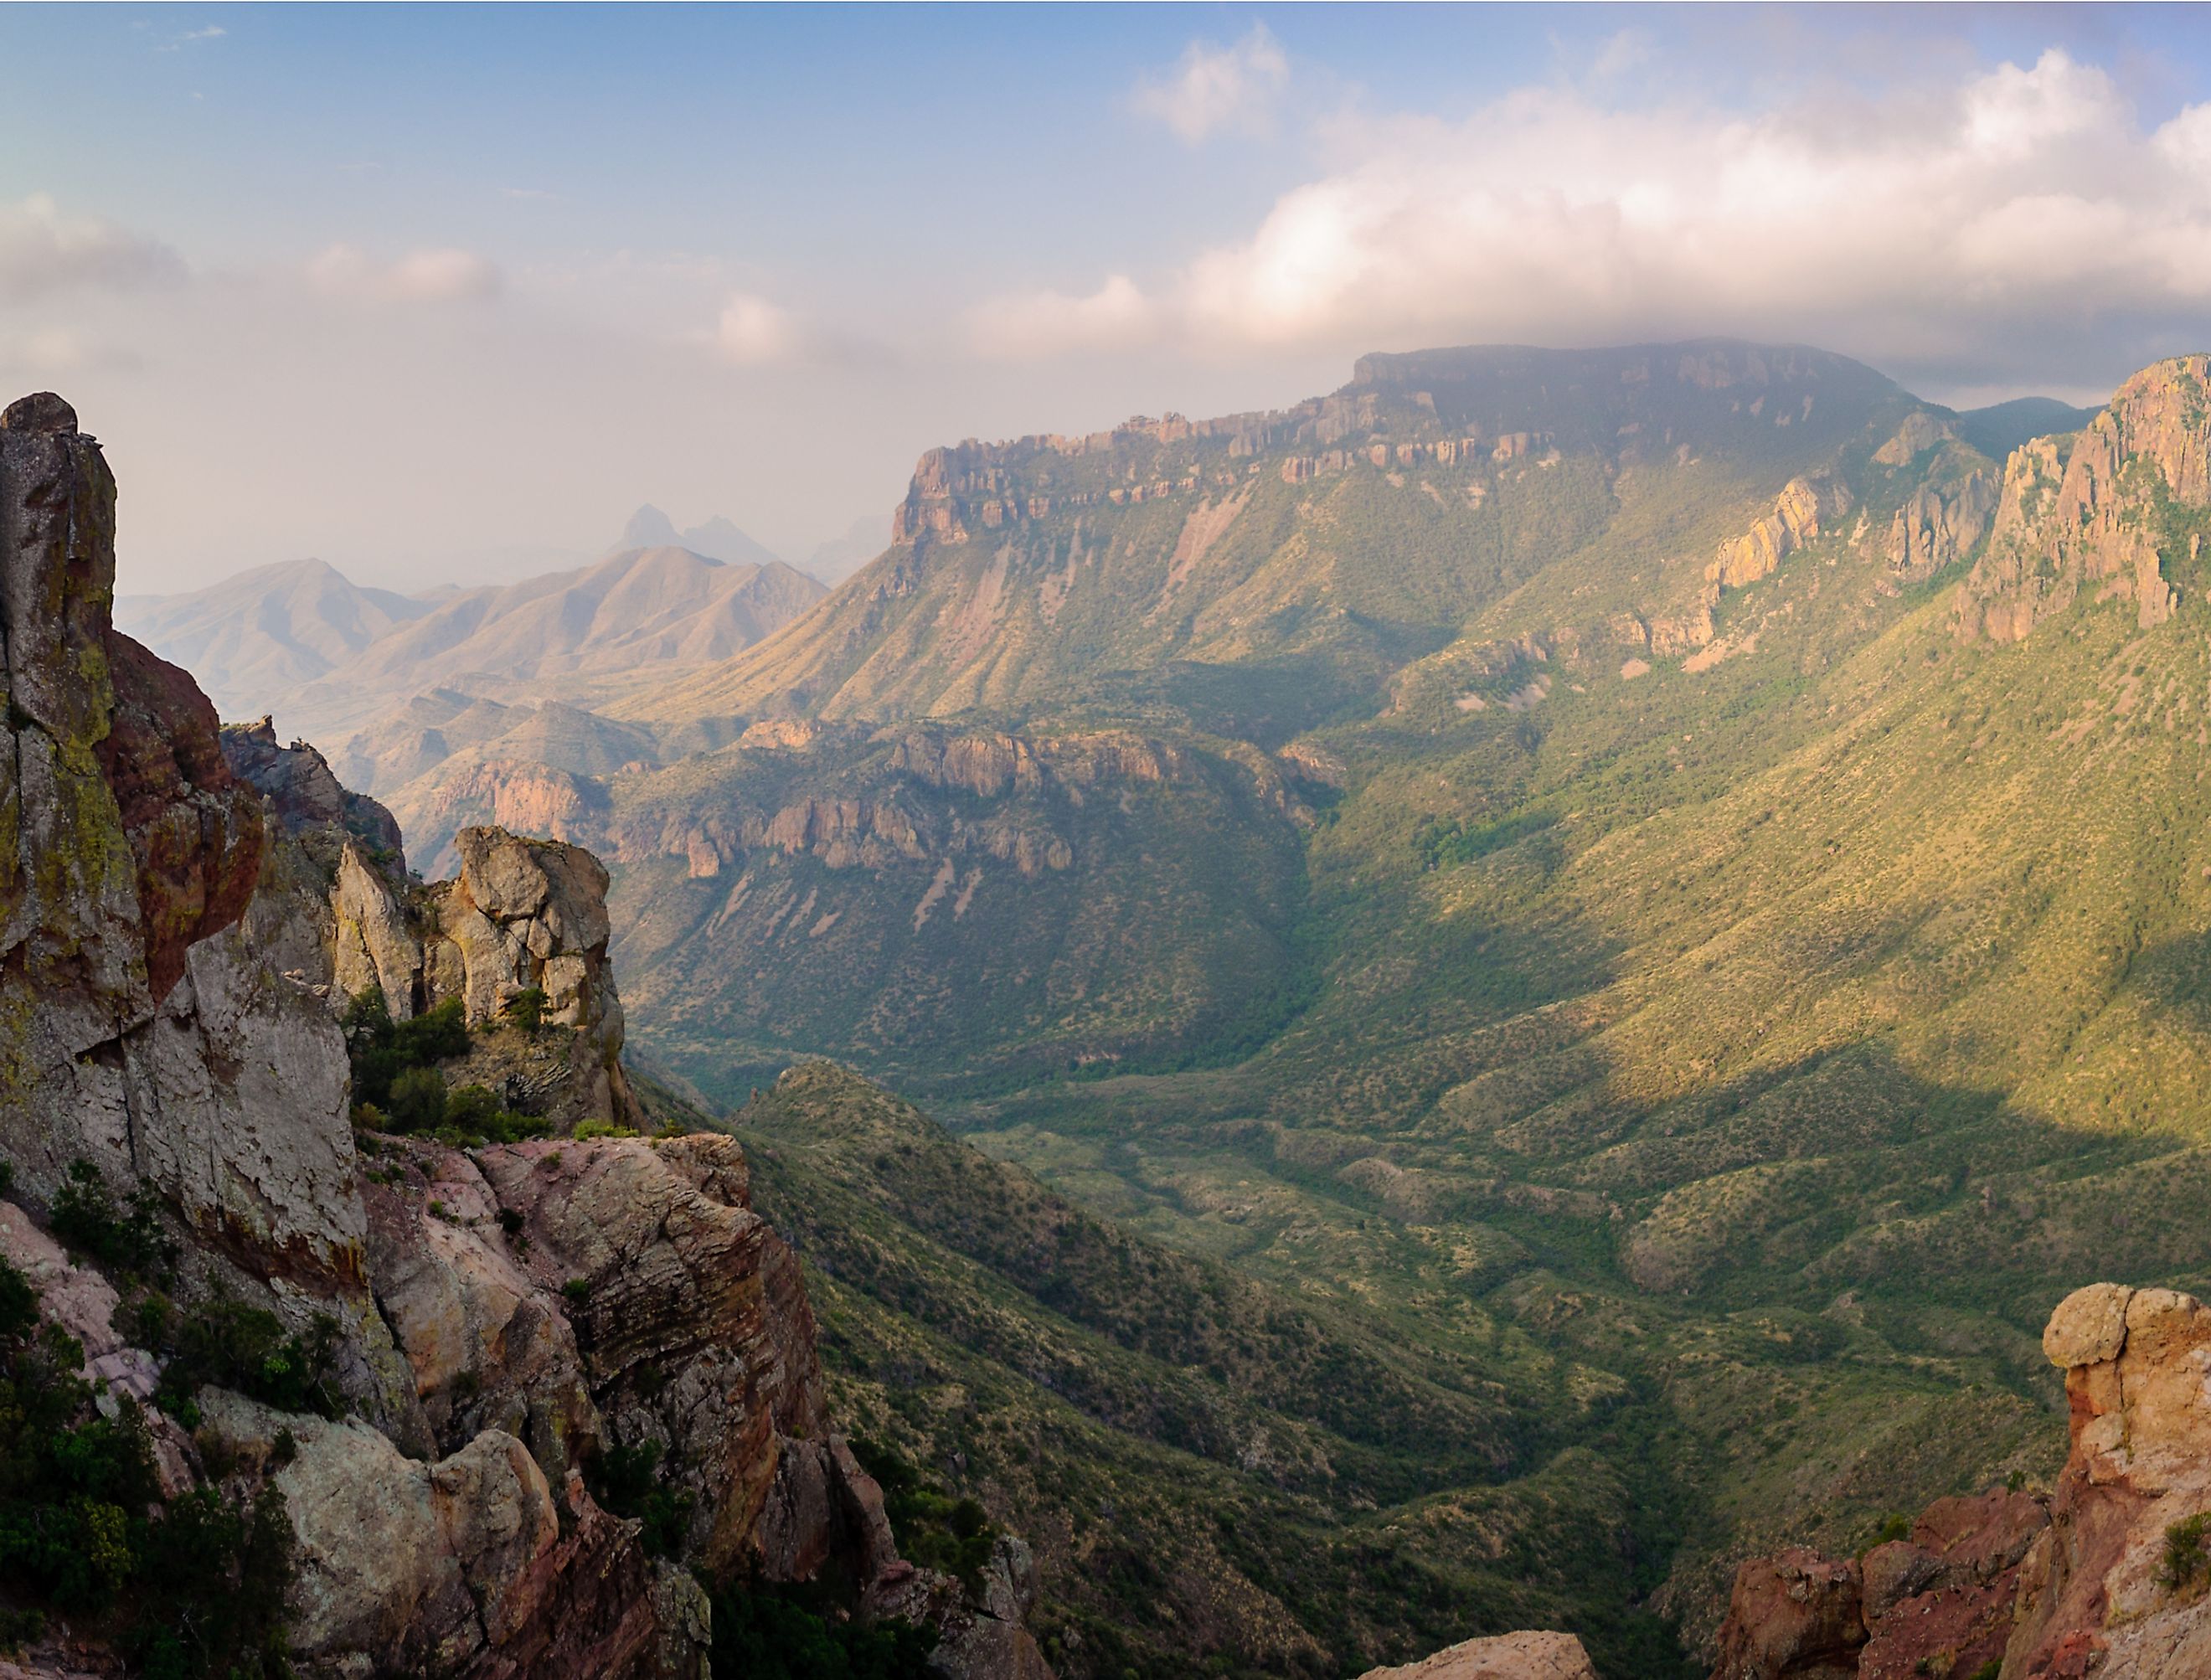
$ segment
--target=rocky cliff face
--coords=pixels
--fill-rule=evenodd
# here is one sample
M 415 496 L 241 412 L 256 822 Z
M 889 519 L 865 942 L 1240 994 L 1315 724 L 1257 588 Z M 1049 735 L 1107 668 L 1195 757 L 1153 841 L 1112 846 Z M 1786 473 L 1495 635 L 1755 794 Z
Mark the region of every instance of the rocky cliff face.
M 2205 389 L 2211 358 L 2197 355 L 2157 363 L 2129 378 L 2106 409 L 2069 444 L 2061 439 L 2037 439 L 2010 457 L 1987 550 L 1960 591 L 1955 615 L 1959 639 L 2014 642 L 2072 603 L 2084 587 L 2134 602 L 2143 629 L 2166 622 L 2177 605 L 2171 570 L 2200 554 L 2201 526 L 2188 512 L 2211 506 L 2211 402 Z
M 2066 1374 L 2071 1451 L 2052 1492 L 2003 1491 L 1939 1501 L 1913 1523 L 1909 1537 L 1877 1545 L 1857 1559 L 1829 1559 L 1802 1548 L 1744 1562 L 1737 1576 L 1713 1680 L 1857 1676 L 1875 1680 L 1932 1674 L 2020 1679 L 2096 1675 L 2105 1680 L 2184 1680 L 2211 1672 L 2211 1552 L 2202 1517 L 2211 1501 L 2211 1308 L 2178 1291 L 2099 1283 L 2076 1291 L 2058 1306 L 2044 1335 L 2044 1353 Z
M 587 852 L 482 828 L 461 835 L 459 876 L 430 889 L 410 880 L 389 813 L 345 791 L 312 748 L 280 746 L 269 724 L 222 733 L 192 682 L 112 629 L 114 482 L 64 403 L 43 396 L 0 416 L 0 622 L 11 751 L 0 756 L 0 1131 L 15 1199 L 0 1201 L 0 1258 L 26 1280 L 39 1318 L 75 1335 L 103 1408 L 141 1404 L 165 1500 L 204 1487 L 235 1501 L 278 1494 L 294 1558 L 290 1641 L 306 1673 L 437 1672 L 464 1677 L 704 1676 L 711 1610 L 699 1581 L 842 1580 L 862 1615 L 925 1614 L 940 1628 L 939 1667 L 978 1677 L 1047 1673 L 1021 1622 L 1023 1553 L 1013 1544 L 970 1587 L 900 1561 L 875 1485 L 828 1426 L 810 1310 L 793 1254 L 750 1207 L 742 1153 L 721 1136 L 572 1138 L 468 1152 L 422 1139 L 355 1135 L 348 1122 L 349 1064 L 336 1015 L 373 984 L 403 1019 L 452 998 L 470 1024 L 492 1023 L 525 991 L 542 994 L 541 1037 L 554 1043 L 551 1119 L 639 1118 L 620 1065 L 621 1011 L 607 963 L 606 875 Z M 103 1277 L 46 1234 L 70 1182 L 135 1204 L 173 1256 L 160 1270 L 190 1314 L 250 1309 L 329 1349 L 328 1405 L 313 1415 L 274 1410 L 260 1363 L 168 1392 L 184 1343 L 143 1312 L 145 1277 Z M 70 1628 L 61 1623 L 30 1660 L 52 1672 Z M 477 1045 L 445 1077 L 481 1075 Z M 96 1640 L 71 1660 L 108 1662 Z

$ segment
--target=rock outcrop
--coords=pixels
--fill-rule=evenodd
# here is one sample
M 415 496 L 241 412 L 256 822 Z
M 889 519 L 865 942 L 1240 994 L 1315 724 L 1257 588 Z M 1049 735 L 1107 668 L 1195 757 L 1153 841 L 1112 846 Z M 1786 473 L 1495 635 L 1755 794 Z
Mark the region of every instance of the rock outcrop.
M 1913 1524 L 1908 1538 L 1877 1545 L 1856 1560 L 1833 1560 L 1800 1548 L 1745 1562 L 1737 1575 L 1713 1680 L 1781 1680 L 1782 1677 L 1848 1677 L 1886 1680 L 1930 1674 L 2059 1680 L 2193 1680 L 2211 1671 L 2211 1308 L 2178 1291 L 2100 1283 L 2076 1291 L 2057 1307 L 2043 1337 L 2046 1355 L 2065 1372 L 2072 1444 L 2056 1489 L 2047 1495 L 2002 1490 L 1935 1501 Z
M 704 1680 L 712 1616 L 694 1569 L 716 1584 L 841 1578 L 864 1614 L 924 1613 L 939 1627 L 938 1667 L 980 1680 L 1049 1676 L 1022 1622 L 1025 1551 L 1009 1544 L 974 1590 L 900 1560 L 878 1489 L 828 1424 L 811 1313 L 795 1256 L 750 1208 L 742 1152 L 724 1136 L 569 1138 L 467 1153 L 421 1139 L 356 1137 L 348 1121 L 350 1064 L 337 1018 L 353 993 L 375 984 L 402 1016 L 452 1000 L 480 1028 L 535 992 L 539 1024 L 479 1036 L 546 1045 L 551 1120 L 642 1119 L 620 1067 L 622 1016 L 607 960 L 606 871 L 580 848 L 478 828 L 459 836 L 460 875 L 431 889 L 412 882 L 389 813 L 344 791 L 312 747 L 279 745 L 270 723 L 222 732 L 192 681 L 112 629 L 114 482 L 65 403 L 40 396 L 0 415 L 0 646 L 10 750 L 0 753 L 0 1145 L 16 1199 L 0 1201 L 0 1258 L 27 1283 L 40 1318 L 76 1337 L 103 1410 L 141 1404 L 164 1499 L 209 1487 L 233 1502 L 281 1493 L 296 1565 L 289 1641 L 304 1674 L 350 1680 L 376 1673 Z M 70 1258 L 48 1233 L 64 1184 L 87 1174 L 145 1214 L 184 1312 L 242 1307 L 330 1347 L 329 1416 L 282 1412 L 211 1381 L 170 1395 L 184 1343 L 138 1308 L 143 1277 L 108 1278 Z M 65 1625 L 29 1657 L 36 1671 L 114 1665 Z M 262 1393 L 272 1364 L 256 1356 L 227 1378 Z M 457 1070 L 482 1075 L 480 1043 Z
M 187 677 L 115 632 L 108 617 L 114 574 L 114 483 L 98 447 L 58 397 L 18 401 L 0 415 L 0 642 L 4 642 L 9 743 L 0 767 L 0 1153 L 14 1163 L 18 1196 L 43 1214 L 72 1161 L 88 1161 L 116 1192 L 146 1184 L 200 1271 L 249 1290 L 294 1323 L 326 1307 L 375 1333 L 360 1271 L 364 1220 L 354 1185 L 343 1045 L 327 1013 L 307 991 L 268 969 L 242 931 L 270 855 L 258 801 L 225 763 L 212 709 Z
M 1360 1680 L 1596 1680 L 1596 1671 L 1578 1639 L 1563 1633 L 1529 1631 L 1469 1641 L 1445 1649 L 1414 1664 L 1370 1670 Z
M 2165 567 L 2183 556 L 2163 552 L 2178 535 L 2168 529 L 2165 510 L 2211 507 L 2211 397 L 2206 397 L 2211 356 L 2195 355 L 2156 363 L 2131 377 L 2091 424 L 2073 440 L 2039 439 L 2014 452 L 2008 462 L 1988 549 L 1959 591 L 1954 627 L 1959 639 L 2017 642 L 2092 586 L 2097 597 L 2131 600 L 2141 628 L 2150 629 L 2172 616 L 2177 598 Z
M 1913 491 L 1894 514 L 1885 555 L 1891 570 L 1909 580 L 1918 581 L 1971 552 L 1987 533 L 1998 504 L 1999 490 L 1995 476 L 1987 470 L 1975 470 L 1947 485 L 1926 484 Z
M 1707 582 L 1722 589 L 1739 588 L 1773 573 L 1784 559 L 1820 535 L 1824 524 L 1849 511 L 1854 502 L 1847 485 L 1833 476 L 1820 475 L 1793 478 L 1784 488 L 1770 513 L 1757 520 L 1745 534 L 1723 543 L 1705 573 Z

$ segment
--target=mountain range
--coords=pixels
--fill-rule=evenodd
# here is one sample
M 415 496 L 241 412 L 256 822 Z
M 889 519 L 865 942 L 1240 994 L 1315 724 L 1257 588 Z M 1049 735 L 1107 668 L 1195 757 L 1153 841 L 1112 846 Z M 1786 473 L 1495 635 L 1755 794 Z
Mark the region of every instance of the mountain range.
M 416 692 L 330 745 L 395 805 L 422 856 L 488 814 L 601 853 L 633 1041 L 757 1140 L 764 1192 L 823 1280 L 831 1380 L 914 1449 L 969 1465 L 1065 1571 L 1051 1612 L 1147 1673 L 1189 1644 L 1239 1671 L 1277 1672 L 1302 1639 L 1341 1661 L 1374 1625 L 1352 1576 L 1472 1604 L 1471 1632 L 1524 1624 L 1530 1610 L 1447 1559 L 1508 1558 L 1521 1579 L 1580 1584 L 1541 1613 L 1588 1629 L 1608 1674 L 1680 1672 L 1667 1641 L 1711 1654 L 1736 1560 L 1793 1541 L 1853 1553 L 1929 1500 L 2057 1471 L 2058 1386 L 2037 1339 L 2058 1301 L 2104 1274 L 2204 1289 L 2206 888 L 2211 415 L 2200 355 L 2146 367 L 2094 413 L 2032 400 L 1960 415 L 1819 349 L 1709 341 L 1569 353 L 1494 347 L 1363 358 L 1344 388 L 1290 409 L 929 451 L 881 555 L 765 635 L 676 666 L 663 634 L 627 631 L 483 684 L 424 653 Z M 1208 1510 L 1285 1495 L 1388 1515 L 1326 1569 L 1169 1520 L 1196 1423 L 1077 1432 L 1022 1469 L 1075 1367 L 1104 1384 L 1106 1354 L 1036 1353 L 1067 1318 L 1155 1358 L 1156 1269 L 1056 1270 L 1048 1247 L 989 1250 L 1009 1196 L 1039 1231 L 1087 1217 L 1373 1332 L 1325 1367 L 1354 1396 L 1449 1372 L 1487 1374 L 1502 1411 L 1489 1477 L 1330 1424 L 1335 1440 L 1257 1419 L 1265 1446 L 1210 1457 Z M 940 1163 L 912 1111 L 752 1095 L 793 1063 L 824 1054 L 922 1101 L 1021 1190 Z M 1080 1547 L 1050 1481 L 1081 1485 L 1087 1523 L 1139 1509 L 1157 1539 L 1106 1559 Z M 312 733 L 339 676 L 302 678 L 278 720 Z M 346 657 L 427 644 L 421 614 Z M 1545 1551 L 1563 1522 L 1588 1555 Z

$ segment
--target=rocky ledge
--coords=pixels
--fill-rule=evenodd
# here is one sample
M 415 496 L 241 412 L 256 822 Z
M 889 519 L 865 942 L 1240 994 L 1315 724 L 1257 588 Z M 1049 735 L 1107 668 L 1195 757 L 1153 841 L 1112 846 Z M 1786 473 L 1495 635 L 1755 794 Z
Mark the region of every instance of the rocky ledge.
M 2065 1373 L 2071 1435 L 2069 1455 L 2054 1491 L 1999 1490 L 1937 1501 L 1913 1524 L 1910 1535 L 1844 1560 L 1796 1549 L 1743 1563 L 1735 1581 L 1713 1680 L 1848 1677 L 1887 1680 L 1931 1675 L 1990 1680 L 2196 1680 L 2211 1673 L 2211 1308 L 2178 1291 L 2099 1283 L 2078 1290 L 2060 1304 L 2044 1334 L 2044 1352 Z

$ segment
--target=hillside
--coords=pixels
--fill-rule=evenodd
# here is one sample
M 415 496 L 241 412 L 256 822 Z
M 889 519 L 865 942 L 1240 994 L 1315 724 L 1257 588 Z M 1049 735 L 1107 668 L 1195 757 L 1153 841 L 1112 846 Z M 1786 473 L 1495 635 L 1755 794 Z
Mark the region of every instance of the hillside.
M 1669 1631 L 1638 1604 L 1678 1518 L 1680 1489 L 1624 1446 L 1653 1427 L 1651 1408 L 1607 1373 L 1552 1356 L 1492 1320 L 1433 1347 L 1400 1341 L 1382 1325 L 1130 1235 L 956 1141 L 910 1107 L 843 1070 L 817 1062 L 795 1069 L 736 1116 L 760 1207 L 804 1254 L 837 1415 L 916 1463 L 941 1465 L 1035 1546 L 1042 1591 L 1033 1625 L 1063 1675 L 1340 1675 L 1480 1633 L 1564 1622 L 1580 1630 L 1607 1673 L 1649 1680 L 1687 1671 Z
M 1679 1514 L 1626 1576 L 1554 1612 L 1622 1676 L 1625 1629 L 1669 1615 L 1708 1653 L 1737 1558 L 1796 1541 L 1854 1551 L 1895 1512 L 2054 1464 L 2056 1386 L 2033 1339 L 2057 1299 L 2105 1271 L 2201 1289 L 2211 1277 L 2201 1222 L 2210 1026 L 2196 1005 L 2211 917 L 2201 773 L 2211 671 L 2203 358 L 2147 368 L 2085 425 L 1987 454 L 2048 409 L 1954 415 L 1819 351 L 1709 343 L 1566 354 L 1487 349 L 1366 359 L 1343 391 L 1288 411 L 930 452 L 880 557 L 779 634 L 676 681 L 611 689 L 587 719 L 533 717 L 536 759 L 499 751 L 512 721 L 457 697 L 435 810 L 496 812 L 602 852 L 634 1038 L 714 1099 L 734 1106 L 792 1062 L 827 1053 L 926 1101 L 967 1141 L 1162 1252 L 1197 1257 L 1387 1343 L 1499 1367 L 1520 1429 L 1506 1487 L 1571 1471 L 1572 1495 Z M 1051 1499 L 956 1397 L 989 1392 L 1022 1439 L 1046 1439 L 1035 1310 L 1081 1317 L 1023 1265 L 892 1187 L 771 1104 L 762 1177 L 816 1253 L 825 1315 L 911 1351 L 906 1363 L 830 1362 L 857 1406 L 914 1451 L 973 1462 L 993 1507 L 1045 1534 Z M 1260 1495 L 1127 1418 L 1090 1419 L 1048 1463 L 1055 1477 L 1103 1475 L 1190 1580 L 1265 1590 L 1324 1651 L 1366 1658 L 1414 1626 L 1350 1604 L 1281 1590 L 1276 1552 L 1210 1560 L 1163 1514 L 1190 1477 L 1233 1505 Z M 1420 1580 L 1490 1519 L 1451 1489 L 1371 1487 L 1376 1521 Z M 1068 1536 L 1055 1592 L 1063 1629 L 1144 1596 Z M 1259 1526 L 1372 1562 L 1384 1542 L 1309 1506 L 1275 1507 Z M 1084 1311 L 1139 1311 L 1156 1283 L 1104 1278 Z M 776 1149 L 826 1149 L 815 1173 L 778 1178 Z M 940 1173 L 928 1190 L 958 1207 L 983 1192 Z M 1475 1574 L 1436 1592 L 1493 1603 Z M 1129 1635 L 1139 1671 L 1166 1635 Z M 1658 1453 L 1672 1492 L 1636 1479 Z
M 1582 411 L 1480 355 L 1370 362 L 1336 404 L 1412 390 L 1485 432 L 1525 415 L 1530 454 L 1477 463 L 1485 512 L 1586 479 L 1527 526 L 1525 561 L 1452 572 L 1485 525 L 1462 517 L 1409 543 L 1469 488 L 1372 446 L 1303 479 L 1305 454 L 1228 455 L 1257 421 L 1073 447 L 1018 445 L 1023 472 L 1215 446 L 1251 495 L 1182 579 L 1191 609 L 1144 623 L 1205 493 L 1044 511 L 1008 537 L 999 459 L 924 461 L 898 546 L 789 633 L 696 684 L 701 709 L 762 712 L 741 742 L 690 764 L 613 779 L 606 822 L 642 1035 L 697 1081 L 734 1097 L 781 1057 L 826 1049 L 939 1098 L 970 1138 L 1155 1239 L 1390 1319 L 1406 1341 L 1436 1341 L 1474 1310 L 1655 1389 L 1685 1440 L 1699 1504 L 1660 1599 L 1709 1638 L 1735 1556 L 1794 1537 L 1856 1544 L 1884 1515 L 2006 1466 L 2037 1471 L 2051 1386 L 2032 1337 L 2054 1301 L 2102 1269 L 2201 1288 L 2211 1256 L 2186 1208 L 2205 1166 L 2195 956 L 2211 918 L 2194 854 L 2211 640 L 2197 607 L 2205 430 L 2196 362 L 2148 369 L 2105 420 L 1997 464 L 1966 442 L 1960 421 L 1873 379 L 1821 375 L 1859 400 L 1825 438 L 1769 424 L 1729 457 L 1736 411 L 1684 378 L 1675 452 L 1653 460 L 1615 404 L 1658 402 L 1639 382 Z M 1241 776 L 1240 806 L 1218 778 L 1067 783 L 1064 743 L 1118 731 Z M 1040 635 L 1047 586 L 1015 563 L 1075 538 L 1099 616 L 1061 641 Z M 1129 935 L 1119 973 L 1074 966 L 1087 918 Z M 1469 366 L 1526 407 L 1483 412 L 1453 381 Z M 1240 549 L 1238 532 L 1278 494 L 1289 536 Z M 673 691 L 627 702 L 641 720 L 674 714 Z
M 162 658 L 191 670 L 224 715 L 251 717 L 268 709 L 276 699 L 324 676 L 397 627 L 428 614 L 430 603 L 380 589 L 360 588 L 322 561 L 310 560 L 255 568 L 203 590 L 165 597 L 122 596 L 115 603 L 117 625 Z

